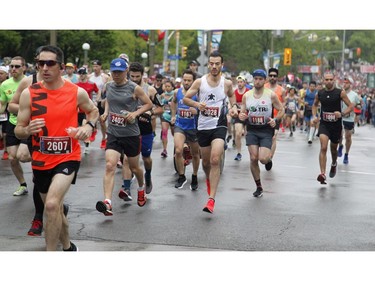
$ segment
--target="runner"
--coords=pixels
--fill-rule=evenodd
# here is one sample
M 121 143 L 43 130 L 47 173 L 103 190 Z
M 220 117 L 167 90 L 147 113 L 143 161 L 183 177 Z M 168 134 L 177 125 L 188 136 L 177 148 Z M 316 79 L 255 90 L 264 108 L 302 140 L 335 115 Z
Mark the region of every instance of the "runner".
M 151 121 L 152 116 L 162 114 L 163 110 L 161 106 L 158 102 L 156 89 L 144 82 L 142 78 L 144 73 L 144 69 L 143 65 L 137 62 L 135 62 L 130 64 L 129 69 L 129 77 L 131 81 L 139 85 L 145 92 L 153 102 L 153 108 L 138 117 L 138 124 L 141 136 L 141 151 L 145 172 L 144 176 L 145 184 L 146 194 L 150 194 L 153 188 L 151 175 L 152 165 L 153 162 L 151 157 L 154 137 Z M 131 192 L 131 183 L 134 176 L 130 170 L 128 161 L 126 155 L 124 158 L 122 170 L 123 178 L 123 184 L 122 186 L 123 190 L 120 190 L 119 196 L 125 201 L 132 201 Z M 142 106 L 141 102 L 138 107 Z
M 311 121 L 313 118 L 312 109 L 315 98 L 318 92 L 317 88 L 317 84 L 315 81 L 311 81 L 310 80 L 309 87 L 306 91 L 305 99 L 305 103 L 304 118 L 306 126 L 306 130 L 308 135 L 308 144 L 312 144 L 315 134 L 317 128 L 317 124 L 312 123 Z
M 345 91 L 335 87 L 334 76 L 332 73 L 328 72 L 324 74 L 324 80 L 325 88 L 319 91 L 315 98 L 312 108 L 313 122 L 315 125 L 320 120 L 319 131 L 318 131 L 320 142 L 320 150 L 319 157 L 320 173 L 316 179 L 322 184 L 326 184 L 326 168 L 328 144 L 330 140 L 330 146 L 332 161 L 329 175 L 331 178 L 335 177 L 337 170 L 337 160 L 338 146 L 342 132 L 342 117 L 348 114 L 353 110 L 353 106 Z M 341 100 L 348 106 L 343 112 L 341 108 Z M 320 103 L 321 107 L 320 118 L 317 117 L 317 110 Z
M 268 71 L 268 82 L 264 84 L 264 87 L 267 88 L 271 89 L 277 96 L 280 102 L 282 103 L 284 102 L 285 94 L 285 89 L 279 85 L 277 83 L 278 76 L 279 72 L 278 69 L 274 68 L 270 68 Z M 283 120 L 281 118 L 280 122 L 277 123 L 275 127 L 274 134 L 272 140 L 271 157 L 268 163 L 266 163 L 265 167 L 267 171 L 271 170 L 273 165 L 272 159 L 275 153 L 276 149 L 277 138 L 280 126 L 282 126 L 282 124 Z M 278 114 L 277 109 L 273 109 L 273 116 L 275 116 Z
M 208 202 L 202 211 L 213 213 L 215 202 L 215 198 L 220 178 L 220 161 L 224 152 L 225 137 L 227 132 L 226 103 L 227 96 L 232 106 L 230 110 L 233 117 L 237 117 L 236 101 L 233 92 L 232 81 L 225 78 L 221 71 L 224 64 L 222 55 L 219 52 L 215 51 L 210 54 L 208 63 L 209 73 L 196 80 L 188 91 L 183 99 L 184 104 L 193 107 L 198 108 L 199 112 L 197 132 L 198 142 L 201 150 L 202 164 L 206 177 L 207 192 L 209 196 Z M 194 102 L 193 98 L 196 94 L 199 100 Z
M 101 117 L 104 122 L 108 116 L 107 142 L 105 156 L 106 163 L 105 166 L 105 173 L 103 181 L 103 187 L 105 200 L 96 202 L 96 210 L 107 216 L 113 216 L 112 205 L 112 196 L 114 185 L 114 179 L 118 161 L 122 152 L 127 156 L 130 169 L 136 177 L 138 182 L 138 195 L 137 204 L 142 208 L 146 203 L 147 199 L 145 193 L 143 174 L 143 170 L 140 166 L 139 161 L 139 157 L 141 145 L 141 140 L 140 131 L 138 125 L 137 117 L 148 111 L 152 108 L 152 102 L 141 87 L 127 78 L 128 72 L 128 64 L 123 58 L 117 58 L 112 60 L 110 67 L 112 82 L 107 83 L 106 88 L 106 94 L 105 111 Z M 138 107 L 139 101 L 144 105 Z M 126 196 L 124 193 L 124 197 L 120 196 L 123 200 Z
M 266 165 L 270 162 L 272 155 L 271 147 L 277 124 L 280 122 L 284 114 L 284 110 L 283 106 L 275 92 L 270 89 L 264 87 L 267 75 L 266 71 L 262 69 L 257 69 L 253 71 L 252 75 L 254 79 L 254 88 L 246 93 L 243 97 L 241 107 L 241 112 L 239 116 L 240 120 L 248 122 L 247 127 L 246 144 L 248 147 L 250 158 L 250 170 L 256 185 L 256 190 L 253 194 L 254 197 L 261 197 L 263 194 L 263 188 L 261 182 L 260 175 L 259 162 Z M 273 116 L 273 109 L 277 110 L 277 115 Z
M 234 160 L 239 161 L 241 161 L 242 157 L 241 151 L 242 147 L 242 137 L 244 134 L 245 127 L 246 123 L 246 121 L 242 121 L 237 117 L 238 118 L 233 118 L 234 120 L 234 131 L 237 154 Z M 246 86 L 246 80 L 243 76 L 239 76 L 236 78 L 237 82 L 237 88 L 234 92 L 236 99 L 237 108 L 239 114 L 240 108 L 241 110 L 242 99 L 245 93 L 249 90 Z
M 295 130 L 295 124 L 297 116 L 298 110 L 299 99 L 297 95 L 297 91 L 295 87 L 293 86 L 289 89 L 287 97 L 286 97 L 284 106 L 285 108 L 285 113 L 286 127 L 289 127 L 290 131 L 290 137 L 292 137 Z
M 196 108 L 187 106 L 183 102 L 184 97 L 196 78 L 195 73 L 189 69 L 184 71 L 182 76 L 183 84 L 183 88 L 175 89 L 171 104 L 171 123 L 175 125 L 174 133 L 175 161 L 179 177 L 175 185 L 175 188 L 182 189 L 187 181 L 185 174 L 185 171 L 183 155 L 185 147 L 185 142 L 189 145 L 192 158 L 193 171 L 190 189 L 193 190 L 198 190 L 198 181 L 197 177 L 200 161 L 200 156 L 197 135 L 197 127 L 196 125 L 198 112 Z M 192 99 L 197 102 L 196 95 Z
M 344 165 L 349 163 L 349 153 L 352 143 L 352 136 L 355 125 L 355 113 L 351 111 L 349 115 L 343 115 L 342 119 L 343 123 L 345 140 L 345 152 L 343 161 Z M 348 97 L 354 107 L 358 104 L 360 104 L 360 99 L 357 93 L 352 90 L 351 87 L 355 81 L 350 77 L 345 77 L 344 80 L 343 88 L 347 94 Z M 341 134 L 341 136 L 338 151 L 338 157 L 342 157 L 343 145 L 343 138 Z M 342 112 L 348 107 L 342 102 Z
M 89 98 L 86 91 L 72 83 L 63 79 L 60 72 L 63 67 L 64 56 L 62 50 L 55 46 L 43 46 L 40 50 L 39 58 L 37 62 L 40 69 L 43 80 L 31 86 L 23 91 L 20 98 L 17 122 L 15 129 L 16 138 L 26 139 L 31 135 L 33 148 L 32 158 L 33 180 L 35 187 L 40 192 L 45 205 L 45 214 L 47 218 L 45 225 L 45 238 L 47 251 L 57 250 L 58 242 L 62 243 L 63 251 L 78 251 L 77 247 L 70 240 L 68 222 L 63 210 L 63 200 L 71 185 L 75 183 L 80 164 L 81 156 L 79 140 L 83 140 L 89 137 L 93 131 L 94 125 L 98 117 L 98 110 Z M 87 113 L 88 120 L 85 126 L 79 127 L 75 136 L 70 138 L 65 128 L 78 126 L 78 114 L 77 107 Z
M 15 127 L 17 123 L 17 115 L 14 113 L 10 113 L 6 126 L 6 147 L 9 154 L 11 169 L 19 184 L 18 188 L 13 192 L 13 196 L 20 196 L 28 194 L 28 190 L 26 181 L 24 177 L 23 169 L 19 158 L 17 158 L 17 153 L 19 148 L 21 144 L 21 140 L 16 137 L 14 131 Z M 7 106 L 12 99 L 15 94 L 18 87 L 25 76 L 24 73 L 26 69 L 26 63 L 24 58 L 19 56 L 11 58 L 10 69 L 10 75 L 11 77 L 3 82 L 0 87 L 0 107 Z M 27 146 L 24 145 L 25 150 L 27 150 Z

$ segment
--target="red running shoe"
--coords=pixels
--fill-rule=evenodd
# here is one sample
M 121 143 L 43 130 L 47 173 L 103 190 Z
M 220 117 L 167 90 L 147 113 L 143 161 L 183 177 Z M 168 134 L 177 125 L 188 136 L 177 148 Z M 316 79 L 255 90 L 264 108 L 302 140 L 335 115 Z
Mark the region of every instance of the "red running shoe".
M 138 191 L 138 197 L 137 202 L 138 206 L 142 207 L 146 204 L 147 200 L 147 199 L 145 195 L 145 190 L 140 190 L 142 191 Z
M 211 198 L 209 198 L 207 203 L 205 207 L 203 209 L 204 212 L 207 212 L 212 214 L 214 209 L 215 201 L 215 199 Z
M 210 183 L 209 179 L 206 179 L 207 192 L 209 196 L 210 194 Z
M 97 132 L 97 128 L 96 130 L 95 128 L 91 135 L 89 139 L 91 141 L 89 142 L 94 142 L 96 137 Z
M 326 181 L 326 176 L 324 174 L 320 174 L 317 178 L 317 182 L 318 181 L 322 184 L 327 184 Z
M 43 228 L 43 222 L 41 220 L 35 219 L 32 221 L 32 225 L 27 234 L 30 236 L 41 236 L 41 235 Z
M 106 147 L 107 139 L 105 139 L 101 141 L 100 149 L 101 147 L 101 149 L 105 149 Z
M 118 196 L 125 201 L 132 201 L 131 192 L 130 194 L 130 189 L 127 189 L 121 188 L 119 192 Z
M 7 151 L 4 151 L 2 158 L 2 160 L 8 160 L 9 156 Z
M 112 208 L 111 204 L 106 200 L 102 201 L 98 201 L 96 205 L 97 212 L 98 211 L 102 213 L 106 216 L 111 216 L 113 215 Z

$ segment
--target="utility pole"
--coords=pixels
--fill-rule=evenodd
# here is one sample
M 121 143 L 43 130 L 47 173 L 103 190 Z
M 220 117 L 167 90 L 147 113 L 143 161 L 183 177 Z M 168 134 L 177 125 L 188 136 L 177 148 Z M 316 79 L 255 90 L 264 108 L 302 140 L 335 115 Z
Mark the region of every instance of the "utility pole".
M 341 70 L 343 73 L 344 69 L 344 65 L 345 53 L 345 48 L 346 34 L 346 30 L 343 30 L 343 45 L 342 50 L 341 65 Z
M 273 63 L 274 49 L 274 30 L 272 30 L 271 33 L 270 51 L 269 56 L 269 67 L 273 67 Z
M 207 33 L 207 56 L 209 57 L 211 53 L 212 47 L 212 30 L 208 30 Z
M 155 30 L 150 30 L 149 43 L 149 74 L 151 77 L 154 73 L 154 68 L 155 50 Z
M 166 72 L 166 69 L 168 57 L 169 40 L 168 35 L 169 37 L 169 31 L 167 30 L 165 31 L 164 42 L 163 59 L 163 71 Z
M 176 57 L 175 64 L 175 78 L 177 78 L 179 73 L 179 55 L 180 43 L 179 45 L 180 38 L 180 34 L 178 30 L 176 32 L 176 49 L 175 53 L 177 58 Z
M 50 30 L 50 45 L 55 46 L 56 46 L 57 42 L 57 34 L 56 30 Z

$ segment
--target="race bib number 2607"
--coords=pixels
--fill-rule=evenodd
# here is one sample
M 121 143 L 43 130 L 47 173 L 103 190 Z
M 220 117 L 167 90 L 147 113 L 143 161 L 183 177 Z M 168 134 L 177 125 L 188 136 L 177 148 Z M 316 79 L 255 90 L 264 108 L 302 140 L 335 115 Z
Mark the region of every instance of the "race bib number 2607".
M 71 137 L 68 136 L 64 137 L 66 136 L 62 137 L 41 137 L 40 140 L 40 152 L 44 154 L 67 154 L 72 152 L 72 142 Z

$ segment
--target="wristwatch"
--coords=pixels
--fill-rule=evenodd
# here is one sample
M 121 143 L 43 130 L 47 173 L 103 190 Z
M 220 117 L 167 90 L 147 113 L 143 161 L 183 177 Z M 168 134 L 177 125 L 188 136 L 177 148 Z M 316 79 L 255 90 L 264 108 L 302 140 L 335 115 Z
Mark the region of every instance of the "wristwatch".
M 93 130 L 95 129 L 95 125 L 92 121 L 88 121 L 85 123 L 91 126 Z

